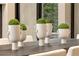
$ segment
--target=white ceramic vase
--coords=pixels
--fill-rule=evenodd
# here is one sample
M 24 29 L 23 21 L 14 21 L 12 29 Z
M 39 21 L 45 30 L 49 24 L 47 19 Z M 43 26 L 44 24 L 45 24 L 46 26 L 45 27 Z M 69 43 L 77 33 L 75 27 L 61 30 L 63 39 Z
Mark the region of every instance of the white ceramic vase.
M 62 38 L 61 41 L 62 44 L 66 44 L 67 43 L 67 39 L 63 39 L 66 38 L 68 38 L 70 33 L 70 30 L 68 29 L 58 29 L 59 38 Z
M 46 33 L 46 24 L 37 24 L 36 27 L 37 32 L 37 36 L 39 39 L 39 46 L 44 46 L 45 41 L 44 43 L 45 39 Z
M 9 34 L 9 39 L 12 44 L 12 50 L 17 50 L 18 48 L 18 41 L 20 38 L 20 26 L 18 25 L 10 25 L 8 26 L 9 30 L 8 28 Z
M 49 37 L 52 33 L 52 27 L 53 29 L 52 23 L 47 23 L 46 26 L 46 34 L 45 43 L 48 44 L 49 42 Z
M 20 39 L 18 43 L 18 47 L 23 47 L 24 46 L 23 42 L 26 38 L 26 30 L 21 30 L 20 33 Z

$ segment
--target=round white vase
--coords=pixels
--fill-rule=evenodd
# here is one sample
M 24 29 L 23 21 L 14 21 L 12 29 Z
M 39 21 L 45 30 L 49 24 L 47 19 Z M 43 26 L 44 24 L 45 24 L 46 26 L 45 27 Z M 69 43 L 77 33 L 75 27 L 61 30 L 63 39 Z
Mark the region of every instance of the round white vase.
M 24 45 L 23 41 L 26 39 L 26 30 L 21 30 L 20 33 L 20 39 L 18 43 L 18 47 L 23 47 Z
M 37 36 L 39 39 L 39 46 L 44 46 L 44 42 L 46 34 L 46 24 L 37 24 L 36 27 L 37 32 Z
M 64 38 L 68 38 L 70 33 L 70 30 L 68 29 L 58 29 L 59 38 L 61 38 L 61 42 L 62 44 L 66 44 L 67 43 L 67 39 Z
M 52 33 L 52 27 L 53 29 L 52 23 L 47 23 L 46 26 L 46 34 L 45 43 L 48 44 L 50 39 L 49 38 L 49 37 Z
M 17 46 L 18 41 L 20 38 L 20 26 L 18 25 L 10 25 L 8 26 L 9 30 L 8 28 L 9 34 L 9 39 L 12 44 L 12 50 L 17 50 L 18 48 L 18 44 Z

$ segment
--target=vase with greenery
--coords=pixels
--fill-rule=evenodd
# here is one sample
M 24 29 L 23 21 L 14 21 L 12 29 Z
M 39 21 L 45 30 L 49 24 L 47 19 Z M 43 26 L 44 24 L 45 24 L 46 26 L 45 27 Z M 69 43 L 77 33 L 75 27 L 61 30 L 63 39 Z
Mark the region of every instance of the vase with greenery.
M 9 40 L 11 41 L 12 45 L 12 50 L 17 50 L 18 48 L 18 41 L 20 38 L 20 25 L 18 24 L 20 24 L 18 20 L 19 19 L 11 19 L 8 24 L 8 28 Z
M 45 43 L 48 44 L 49 42 L 49 38 L 52 33 L 53 26 L 52 25 L 52 20 L 46 19 L 45 19 L 46 23 L 46 34 Z
M 23 42 L 26 38 L 26 34 L 27 26 L 24 24 L 20 24 L 20 39 L 18 43 L 19 48 L 20 47 L 23 47 L 24 46 Z
M 68 38 L 70 33 L 69 25 L 65 23 L 61 23 L 58 27 L 58 33 L 60 38 L 62 38 L 61 43 L 66 43 L 67 40 L 64 38 Z
M 44 44 L 46 33 L 46 22 L 44 18 L 41 18 L 37 20 L 36 28 L 37 34 L 38 39 L 39 37 L 39 46 L 44 46 Z

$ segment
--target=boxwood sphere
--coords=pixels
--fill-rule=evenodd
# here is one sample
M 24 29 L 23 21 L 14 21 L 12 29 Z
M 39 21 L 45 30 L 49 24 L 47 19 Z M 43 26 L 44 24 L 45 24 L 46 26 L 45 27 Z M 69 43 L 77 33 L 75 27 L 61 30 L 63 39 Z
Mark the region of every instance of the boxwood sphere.
M 19 25 L 21 23 L 17 20 L 19 19 L 11 19 L 8 24 L 11 25 Z
M 44 18 L 41 18 L 37 20 L 37 23 L 40 24 L 46 24 L 46 22 Z
M 69 29 L 69 25 L 65 23 L 61 23 L 58 27 L 58 29 Z
M 27 28 L 25 24 L 20 24 L 20 29 L 23 30 L 27 30 Z

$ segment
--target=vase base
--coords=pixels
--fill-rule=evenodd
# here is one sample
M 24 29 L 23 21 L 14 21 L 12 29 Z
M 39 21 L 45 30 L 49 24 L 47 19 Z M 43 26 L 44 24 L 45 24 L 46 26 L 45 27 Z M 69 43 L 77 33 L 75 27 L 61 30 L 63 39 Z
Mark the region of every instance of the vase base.
M 45 39 L 45 44 L 49 44 L 49 38 L 47 36 Z
M 18 50 L 18 43 L 12 43 L 12 48 L 13 52 L 14 50 Z
M 39 46 L 44 46 L 44 39 L 39 39 Z
M 61 39 L 61 44 L 66 44 L 67 42 L 67 40 L 65 39 Z
M 23 48 L 24 44 L 23 46 L 23 42 L 18 42 L 18 46 L 19 48 Z

